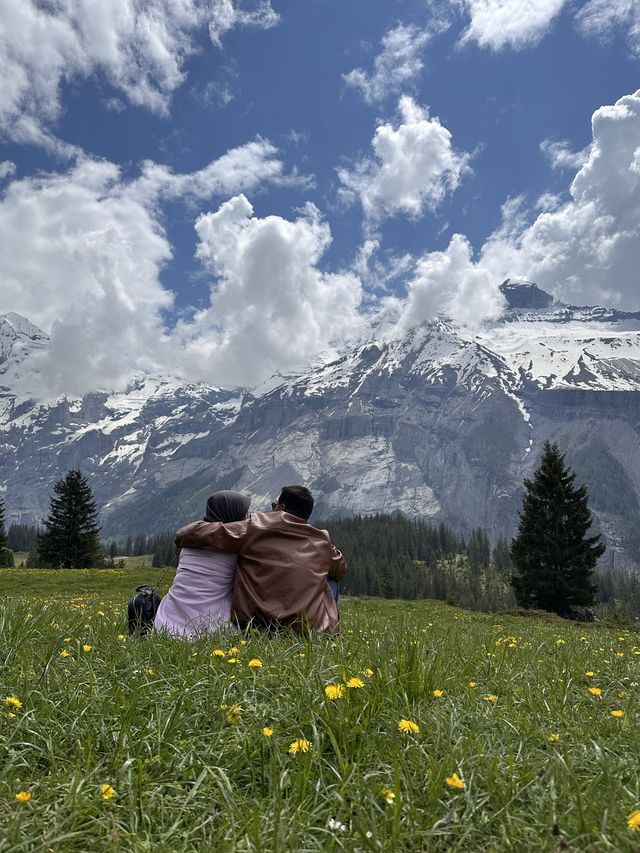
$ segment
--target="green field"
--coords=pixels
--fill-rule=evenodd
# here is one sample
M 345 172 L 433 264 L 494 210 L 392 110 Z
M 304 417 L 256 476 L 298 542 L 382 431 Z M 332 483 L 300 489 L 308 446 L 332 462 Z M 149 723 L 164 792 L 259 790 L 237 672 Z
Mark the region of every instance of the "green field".
M 342 632 L 338 638 L 219 634 L 188 642 L 161 637 L 142 641 L 125 636 L 124 605 L 136 584 L 159 578 L 161 570 L 48 571 L 0 570 L 0 851 L 263 851 L 402 850 L 526 851 L 593 850 L 638 851 L 640 836 L 629 817 L 640 808 L 639 637 L 636 632 L 546 619 L 467 613 L 441 603 L 348 599 L 344 601 Z

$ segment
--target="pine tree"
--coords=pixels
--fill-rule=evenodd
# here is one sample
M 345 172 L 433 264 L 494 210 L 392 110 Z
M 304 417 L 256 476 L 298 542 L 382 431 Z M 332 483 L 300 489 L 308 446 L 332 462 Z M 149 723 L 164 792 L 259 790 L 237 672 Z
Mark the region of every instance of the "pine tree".
M 44 530 L 38 538 L 38 561 L 41 565 L 56 568 L 71 568 L 94 567 L 102 565 L 103 557 L 99 540 L 98 512 L 89 484 L 78 469 L 71 471 L 54 485 L 54 495 L 51 499 L 49 518 L 44 522 Z
M 511 556 L 517 573 L 511 579 L 519 606 L 527 608 L 539 608 L 567 616 L 575 606 L 593 606 L 596 587 L 593 582 L 593 574 L 598 559 L 606 548 L 599 542 L 600 536 L 588 536 L 592 521 L 585 486 L 574 486 L 575 475 L 567 465 L 556 444 L 545 442 L 540 464 L 531 480 L 525 480 L 525 493 L 517 535 L 511 545 Z
M 5 509 L 4 500 L 0 497 L 0 567 L 13 567 L 14 565 L 13 553 L 8 546 L 8 538 L 6 533 L 4 524 L 5 518 Z

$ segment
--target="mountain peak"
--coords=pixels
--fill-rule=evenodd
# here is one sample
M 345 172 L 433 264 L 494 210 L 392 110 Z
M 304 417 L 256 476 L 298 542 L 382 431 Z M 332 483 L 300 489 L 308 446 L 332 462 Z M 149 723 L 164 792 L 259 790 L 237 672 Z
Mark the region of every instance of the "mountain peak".
M 540 288 L 533 282 L 507 279 L 500 285 L 500 289 L 506 299 L 510 309 L 543 309 L 549 307 L 554 301 L 554 297 Z

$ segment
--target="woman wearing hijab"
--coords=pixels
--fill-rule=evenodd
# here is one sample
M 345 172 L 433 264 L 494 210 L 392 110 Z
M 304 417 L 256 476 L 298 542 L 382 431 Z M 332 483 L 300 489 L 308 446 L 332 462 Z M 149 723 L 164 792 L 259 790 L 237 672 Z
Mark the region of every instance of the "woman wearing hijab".
M 230 621 L 231 602 L 236 564 L 236 555 L 205 548 L 185 547 L 181 549 L 176 575 L 170 589 L 160 602 L 154 621 L 155 630 L 191 638 L 198 632 L 215 630 Z M 249 498 L 237 492 L 229 491 L 218 491 L 209 498 L 203 520 L 207 522 L 230 522 L 243 520 L 247 517 L 250 504 Z

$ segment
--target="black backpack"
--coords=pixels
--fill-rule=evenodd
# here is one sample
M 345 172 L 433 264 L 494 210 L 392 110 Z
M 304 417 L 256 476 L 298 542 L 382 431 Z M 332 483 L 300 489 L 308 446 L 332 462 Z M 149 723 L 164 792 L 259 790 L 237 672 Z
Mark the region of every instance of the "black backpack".
M 141 585 L 136 588 L 136 595 L 128 602 L 128 628 L 130 636 L 139 631 L 140 636 L 145 636 L 152 628 L 157 610 L 161 601 L 161 597 L 156 593 L 155 589 L 145 585 Z

